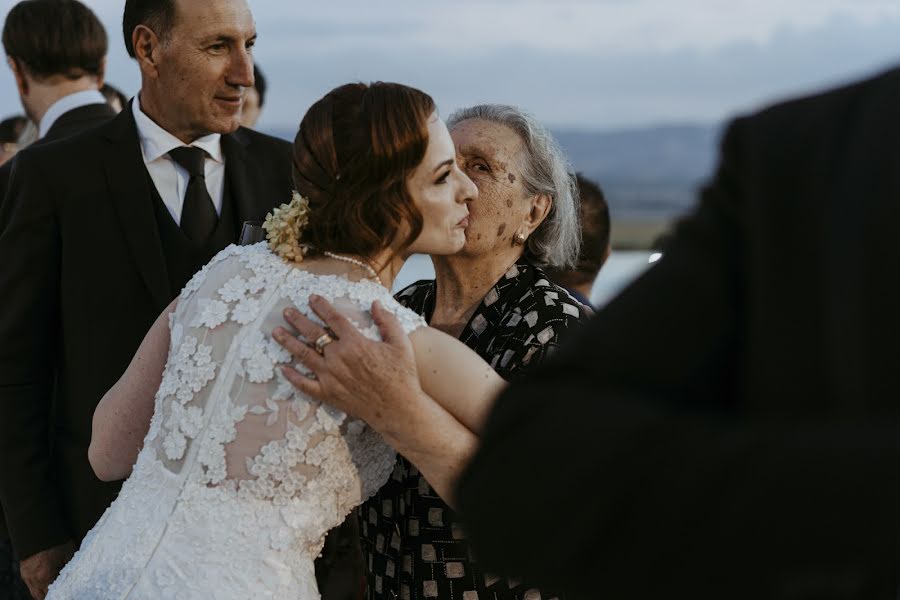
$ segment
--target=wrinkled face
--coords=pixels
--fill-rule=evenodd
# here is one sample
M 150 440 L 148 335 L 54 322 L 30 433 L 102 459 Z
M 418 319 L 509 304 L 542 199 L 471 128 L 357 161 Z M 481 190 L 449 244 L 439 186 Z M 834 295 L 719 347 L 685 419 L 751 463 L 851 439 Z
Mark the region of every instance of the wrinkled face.
M 462 248 L 465 242 L 465 229 L 468 224 L 468 204 L 478 196 L 478 190 L 469 178 L 461 171 L 456 162 L 453 142 L 444 122 L 434 113 L 428 123 L 429 142 L 424 158 L 407 180 L 407 188 L 423 218 L 423 228 L 419 236 L 406 252 L 439 255 L 454 254 Z
M 503 125 L 479 119 L 470 119 L 458 123 L 451 133 L 456 150 L 457 161 L 463 171 L 472 179 L 479 191 L 478 199 L 471 203 L 469 225 L 466 231 L 466 241 L 462 254 L 470 256 L 484 256 L 508 251 L 513 246 L 512 237 L 528 216 L 531 205 L 522 181 L 519 160 L 524 145 L 516 132 Z
M 239 128 L 245 92 L 254 83 L 252 49 L 256 39 L 255 23 L 245 0 L 177 0 L 176 5 L 176 16 L 170 32 L 161 45 L 158 64 L 159 84 L 171 108 L 168 112 L 174 129 L 192 134 L 197 137 L 213 133 L 230 133 Z

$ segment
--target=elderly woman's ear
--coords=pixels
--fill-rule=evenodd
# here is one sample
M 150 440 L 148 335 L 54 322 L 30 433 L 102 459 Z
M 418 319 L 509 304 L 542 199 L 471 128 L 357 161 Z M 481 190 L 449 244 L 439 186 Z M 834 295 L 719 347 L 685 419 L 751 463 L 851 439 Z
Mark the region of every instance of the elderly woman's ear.
M 553 202 L 550 194 L 535 194 L 531 199 L 531 208 L 525 220 L 524 220 L 517 233 L 521 233 L 525 238 L 529 237 L 541 224 L 548 216 L 552 207 Z

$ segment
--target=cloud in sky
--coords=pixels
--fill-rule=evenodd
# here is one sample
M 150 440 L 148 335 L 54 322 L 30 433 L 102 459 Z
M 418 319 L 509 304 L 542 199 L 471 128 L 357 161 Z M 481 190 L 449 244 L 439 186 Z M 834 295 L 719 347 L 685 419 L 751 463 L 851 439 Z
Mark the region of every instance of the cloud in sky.
M 557 126 L 603 128 L 669 121 L 715 121 L 770 99 L 853 78 L 900 60 L 900 3 L 892 0 L 729 0 L 726 11 L 720 0 L 464 0 L 453 3 L 424 3 L 419 0 L 393 0 L 389 3 L 352 0 L 318 3 L 251 0 L 260 36 L 256 53 L 271 83 L 262 127 L 294 127 L 307 107 L 331 87 L 352 80 L 394 80 L 418 86 L 434 95 L 444 114 L 457 107 L 478 102 L 506 102 L 525 106 L 546 122 Z M 139 87 L 137 68 L 125 55 L 120 30 L 122 0 L 88 1 L 108 27 L 111 40 L 108 80 L 132 93 Z M 19 110 L 11 76 L 6 71 L 0 73 L 0 114 Z

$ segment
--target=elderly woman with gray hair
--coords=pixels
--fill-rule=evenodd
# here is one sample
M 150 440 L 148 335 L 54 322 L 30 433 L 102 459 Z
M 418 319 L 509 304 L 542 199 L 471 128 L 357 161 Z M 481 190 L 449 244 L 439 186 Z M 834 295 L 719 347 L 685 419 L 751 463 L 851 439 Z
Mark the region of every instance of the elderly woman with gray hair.
M 471 202 L 465 245 L 456 256 L 432 256 L 436 279 L 415 283 L 395 295 L 400 302 L 425 317 L 428 324 L 460 339 L 490 364 L 506 381 L 517 379 L 542 362 L 568 333 L 586 318 L 589 310 L 547 278 L 541 267 L 567 268 L 577 259 L 580 243 L 578 190 L 566 158 L 549 132 L 524 111 L 506 105 L 480 105 L 453 113 L 447 123 L 456 147 L 457 163 L 479 188 L 478 198 Z M 451 508 L 454 482 L 476 447 L 478 433 L 429 428 L 431 414 L 437 409 L 420 388 L 408 344 L 380 311 L 372 310 L 380 322 L 384 344 L 355 338 L 348 343 L 336 339 L 317 361 L 308 361 L 309 349 L 293 337 L 283 345 L 316 374 L 313 382 L 291 370 L 285 374 L 300 388 L 367 421 L 400 452 L 392 477 L 379 493 L 359 508 L 359 523 L 367 575 L 367 599 L 532 600 L 562 596 L 534 590 L 525 582 L 484 572 L 473 557 L 458 518 Z M 331 329 L 326 330 L 298 315 L 285 316 L 306 340 L 314 340 L 322 334 L 352 330 L 341 327 L 342 317 L 323 301 L 310 304 Z M 430 464 L 429 473 L 444 472 L 442 479 L 426 481 L 415 465 Z M 459 395 L 465 395 L 466 381 L 459 381 Z

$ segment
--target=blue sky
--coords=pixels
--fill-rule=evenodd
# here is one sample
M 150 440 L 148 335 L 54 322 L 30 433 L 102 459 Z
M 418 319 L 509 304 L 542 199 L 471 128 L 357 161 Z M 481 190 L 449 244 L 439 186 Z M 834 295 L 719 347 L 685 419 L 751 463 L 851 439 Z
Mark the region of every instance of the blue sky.
M 353 80 L 391 80 L 416 85 L 432 94 L 445 114 L 457 107 L 478 102 L 503 102 L 521 105 L 555 127 L 602 129 L 674 122 L 714 122 L 782 97 L 838 83 L 900 63 L 900 2 L 879 0 L 460 0 L 450 3 L 421 0 L 335 0 L 325 3 L 285 0 L 250 0 L 260 34 L 256 55 L 270 81 L 270 93 L 260 126 L 265 129 L 293 128 L 308 106 L 333 86 Z M 120 27 L 123 0 L 87 0 L 107 26 L 111 40 L 108 80 L 132 94 L 140 85 L 136 66 L 125 56 Z M 9 69 L 0 68 L 0 116 L 20 111 Z M 0 9 L 4 15 L 13 2 L 2 0 Z

